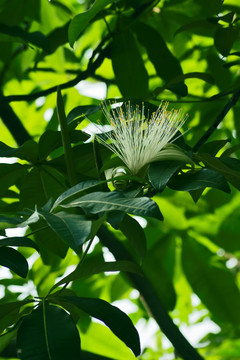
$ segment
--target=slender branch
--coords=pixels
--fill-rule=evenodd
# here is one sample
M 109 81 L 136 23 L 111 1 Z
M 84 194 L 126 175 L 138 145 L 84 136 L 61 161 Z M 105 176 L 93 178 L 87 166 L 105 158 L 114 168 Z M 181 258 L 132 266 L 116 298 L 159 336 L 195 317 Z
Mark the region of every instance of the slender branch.
M 193 152 L 194 150 L 195 152 L 206 142 L 213 133 L 232 107 L 235 105 L 240 97 L 240 89 L 236 89 L 238 90 L 235 90 L 232 96 L 219 114 L 214 122 L 199 140 L 193 148 Z
M 136 274 L 132 273 L 125 273 L 135 288 L 139 291 L 142 297 L 144 305 L 150 310 L 150 312 L 155 319 L 161 329 L 174 346 L 179 356 L 180 356 L 185 360 L 203 360 L 203 358 L 192 346 L 182 334 L 172 320 L 165 309 L 162 303 L 148 279 L 144 276 L 140 276 Z M 102 244 L 107 247 L 112 253 L 117 260 L 127 260 L 134 261 L 132 257 L 124 247 L 115 237 L 112 233 L 102 226 L 99 230 L 97 234 Z
M 42 96 L 46 96 L 57 91 L 57 88 L 66 89 L 72 87 L 76 85 L 81 81 L 86 79 L 94 75 L 97 68 L 101 65 L 105 58 L 106 53 L 106 49 L 104 49 L 100 52 L 101 48 L 106 42 L 110 38 L 107 35 L 100 43 L 94 51 L 92 56 L 89 61 L 88 66 L 86 70 L 81 72 L 73 79 L 69 81 L 49 88 L 35 93 L 30 94 L 18 95 L 10 95 L 4 97 L 4 101 L 8 103 L 15 101 L 31 101 L 36 99 Z
M 21 145 L 26 141 L 31 139 L 31 137 L 12 108 L 5 100 L 5 99 L 1 91 L 0 92 L 0 116 L 3 122 L 8 129 L 9 130 L 16 141 L 18 145 Z

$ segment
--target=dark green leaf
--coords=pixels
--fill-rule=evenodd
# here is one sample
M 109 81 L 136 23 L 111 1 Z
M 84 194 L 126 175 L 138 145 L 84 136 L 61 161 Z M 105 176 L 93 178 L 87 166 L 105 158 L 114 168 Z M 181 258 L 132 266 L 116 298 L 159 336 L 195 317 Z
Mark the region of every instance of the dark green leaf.
M 19 301 L 6 303 L 4 304 L 0 304 L 0 333 L 9 326 L 13 324 L 18 318 L 18 313 L 19 315 L 20 308 L 26 304 L 33 302 L 33 300 L 25 300 L 23 301 Z
M 230 27 L 216 29 L 217 30 L 214 37 L 214 44 L 218 51 L 224 56 L 228 56 L 229 53 L 234 43 L 238 36 L 237 30 L 231 26 L 228 26 Z
M 0 143 L 0 156 L 3 157 L 16 157 L 30 162 L 34 162 L 37 161 L 38 157 L 38 147 L 37 143 L 32 140 L 28 140 L 22 145 L 18 148 L 12 148 L 1 142 Z
M 22 223 L 22 219 L 21 218 L 13 217 L 9 217 L 2 215 L 0 215 L 0 229 L 3 229 L 15 227 L 19 224 Z
M 138 222 L 133 218 L 125 213 L 125 216 L 123 220 L 120 224 L 119 228 L 129 241 L 133 248 L 139 256 L 141 261 L 142 261 L 146 253 L 146 239 L 145 234 L 142 228 Z
M 68 296 L 69 297 L 60 297 L 60 300 L 72 303 L 87 313 L 91 316 L 96 318 L 104 322 L 118 338 L 122 340 L 133 352 L 137 356 L 141 353 L 139 336 L 137 331 L 133 325 L 130 319 L 126 314 L 116 307 L 103 300 L 95 298 L 88 298 Z
M 148 75 L 146 70 L 144 64 L 142 57 L 136 43 L 135 39 L 133 35 L 130 30 L 125 30 L 114 35 L 111 50 L 112 60 L 112 64 L 117 84 L 123 96 L 133 98 L 145 98 L 148 94 Z
M 197 156 L 198 160 L 204 162 L 205 166 L 213 170 L 218 172 L 224 176 L 227 180 L 228 181 L 239 190 L 240 190 L 240 172 L 235 170 L 237 170 L 236 166 L 238 162 L 240 160 L 228 158 L 215 158 L 208 154 L 200 154 L 198 155 Z M 232 159 L 234 163 L 235 164 L 229 165 Z M 235 160 L 237 160 L 237 163 L 234 161 Z M 239 169 L 240 171 L 240 166 Z
M 65 180 L 61 174 L 56 170 L 50 166 L 46 165 L 35 167 L 23 178 L 20 195 L 20 203 L 22 207 L 29 208 L 34 208 L 36 204 L 42 206 L 48 202 L 50 198 L 54 199 L 66 189 Z
M 71 110 L 69 114 L 67 116 L 67 122 L 70 123 L 77 118 L 83 118 L 83 119 L 89 115 L 93 114 L 100 110 L 100 106 L 96 105 L 84 105 L 82 106 L 78 106 Z
M 172 176 L 179 170 L 183 163 L 178 161 L 160 161 L 162 162 L 157 162 L 151 163 L 148 172 L 149 179 L 153 187 L 159 192 L 161 192 L 165 187 Z
M 134 29 L 140 42 L 146 49 L 150 60 L 153 64 L 158 75 L 161 78 L 167 82 L 183 74 L 183 72 L 180 64 L 176 57 L 172 54 L 166 45 L 164 40 L 158 31 L 152 27 L 144 23 L 138 22 L 134 27 Z M 178 85 L 169 85 L 168 89 L 182 96 L 187 95 L 187 88 L 183 81 L 181 80 Z
M 190 172 L 179 175 L 176 176 L 169 181 L 168 186 L 174 190 L 183 191 L 188 191 L 195 190 L 207 187 L 212 187 L 229 193 L 230 189 L 223 175 L 215 171 L 204 168 L 198 171 L 194 172 Z
M 64 201 L 71 198 L 72 197 L 78 195 L 82 192 L 86 191 L 95 187 L 103 183 L 104 183 L 104 181 L 94 180 L 90 180 L 88 181 L 82 182 L 70 188 L 60 195 L 54 203 L 52 209 L 56 208 L 58 206 Z
M 61 206 L 66 207 L 80 207 L 94 214 L 99 213 L 106 211 L 118 210 L 126 213 L 130 213 L 134 215 L 147 216 L 154 217 L 162 220 L 162 215 L 157 205 L 154 201 L 150 199 L 145 197 L 137 198 L 128 198 L 124 196 L 118 192 L 94 192 L 84 196 L 80 198 L 76 199 L 69 203 Z
M 37 223 L 33 223 L 30 225 L 31 229 L 35 232 L 34 237 L 34 238 L 37 243 L 39 247 L 40 253 L 43 260 L 47 265 L 50 265 L 48 259 L 52 257 L 54 255 L 61 258 L 65 258 L 66 255 L 69 247 L 66 242 L 62 240 L 62 238 L 58 236 L 56 232 L 52 230 L 44 220 L 40 219 Z
M 39 140 L 39 156 L 40 160 L 46 159 L 49 154 L 54 150 L 62 145 L 61 133 L 57 131 L 47 130 L 47 131 L 43 133 Z
M 80 359 L 80 339 L 78 331 L 71 317 L 62 309 L 56 306 L 50 305 L 46 303 L 45 306 L 41 305 L 29 315 L 24 318 L 22 323 L 19 328 L 17 338 L 17 348 L 20 359 L 25 360 L 67 360 L 65 359 L 72 360 Z
M 208 20 L 197 20 L 186 24 L 185 24 L 179 28 L 178 29 L 175 34 L 176 35 L 184 31 L 189 32 L 195 33 L 199 35 L 206 36 L 213 36 L 214 32 L 220 26 Z
M 85 30 L 89 23 L 104 7 L 112 2 L 111 0 L 98 0 L 93 3 L 93 4 L 89 10 L 79 14 L 74 17 L 70 24 L 68 34 L 70 46 L 72 46 L 73 48 L 74 43 L 77 39 L 81 32 Z
M 172 245 L 172 239 L 166 239 L 165 242 L 163 237 L 162 239 L 157 241 L 148 251 L 143 261 L 142 267 L 144 272 L 150 281 L 152 285 L 156 291 L 164 305 L 167 310 L 173 310 L 176 304 L 176 295 L 174 287 L 169 273 L 164 266 L 164 263 L 167 259 L 167 251 L 170 251 L 170 256 L 173 261 L 173 267 L 171 263 L 171 265 L 174 269 L 174 263 L 175 249 L 176 245 L 174 241 Z M 172 248 L 169 247 L 173 245 Z
M 15 163 L 13 164 L 0 164 L 0 175 L 1 173 L 0 180 L 0 194 L 3 195 L 8 188 L 14 184 L 20 179 L 27 173 L 27 168 L 22 165 Z
M 40 213 L 46 221 L 52 230 L 56 232 L 56 234 L 66 242 L 72 249 L 78 253 L 80 251 L 83 244 L 88 238 L 91 232 L 92 222 L 85 220 L 82 216 L 68 213 L 64 212 L 60 212 L 56 214 L 53 214 L 41 211 Z
M 14 272 L 21 277 L 26 278 L 28 271 L 28 265 L 27 261 L 23 255 L 21 254 L 16 250 L 9 247 L 2 246 L 4 247 L 0 247 L 0 265 L 8 268 Z
M 61 285 L 75 280 L 80 279 L 104 272 L 117 272 L 115 271 L 132 272 L 141 275 L 142 273 L 141 269 L 136 263 L 129 261 L 124 261 L 105 262 L 101 260 L 97 260 L 93 262 L 91 261 L 85 260 L 84 263 L 79 265 L 72 273 L 68 275 L 57 283 L 52 287 L 51 292 L 56 288 Z
M 227 139 L 225 140 L 216 140 L 209 142 L 205 143 L 204 145 L 200 147 L 199 152 L 202 153 L 207 153 L 213 156 L 215 156 L 218 152 L 221 149 L 231 140 Z
M 9 246 L 29 247 L 31 247 L 38 251 L 39 250 L 37 244 L 33 241 L 32 240 L 27 238 L 28 237 L 7 237 L 9 238 L 4 238 L 0 239 L 0 246 L 8 245 Z
M 184 271 L 194 291 L 217 319 L 229 323 L 239 325 L 240 321 L 240 312 L 238 311 L 240 300 L 240 293 L 236 284 L 232 273 L 222 266 L 217 266 L 213 264 L 213 254 L 204 246 L 192 239 L 184 238 L 183 242 L 182 263 Z

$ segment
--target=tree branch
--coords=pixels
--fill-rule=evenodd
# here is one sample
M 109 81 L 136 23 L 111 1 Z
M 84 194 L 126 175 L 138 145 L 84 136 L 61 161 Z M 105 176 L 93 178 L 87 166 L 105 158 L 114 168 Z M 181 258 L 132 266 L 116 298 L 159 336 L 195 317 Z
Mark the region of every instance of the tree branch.
M 143 299 L 144 304 L 150 311 L 150 312 L 155 319 L 161 329 L 174 346 L 179 356 L 180 356 L 185 360 L 203 360 L 203 357 L 200 355 L 198 353 L 181 333 L 178 328 L 173 322 L 170 316 L 169 316 L 162 303 L 148 279 L 144 276 L 140 276 L 136 274 L 132 273 L 125 273 L 133 285 L 140 293 Z M 112 253 L 117 260 L 127 260 L 134 261 L 131 256 L 121 243 L 116 239 L 112 233 L 102 226 L 99 230 L 97 234 L 102 244 L 108 248 Z
M 219 114 L 214 122 L 199 140 L 193 148 L 193 151 L 196 152 L 209 138 L 213 133 L 232 107 L 235 105 L 238 100 L 240 96 L 240 89 L 236 89 L 238 90 L 235 90 L 232 96 Z
M 16 141 L 18 145 L 21 145 L 26 141 L 31 139 L 31 137 L 23 125 L 20 120 L 11 107 L 5 100 L 4 96 L 3 98 L 1 91 L 0 93 L 0 116 L 3 122 L 8 129 L 9 130 Z

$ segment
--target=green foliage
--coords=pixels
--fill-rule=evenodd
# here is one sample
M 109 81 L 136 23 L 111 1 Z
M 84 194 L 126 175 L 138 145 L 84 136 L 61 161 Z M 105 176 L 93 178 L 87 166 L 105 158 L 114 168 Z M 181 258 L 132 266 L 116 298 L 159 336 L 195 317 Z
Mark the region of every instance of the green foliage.
M 239 35 L 239 5 L 237 0 L 214 1 L 178 0 L 119 0 L 71 1 L 59 0 L 5 0 L 0 2 L 0 215 L 0 263 L 2 272 L 0 292 L 0 358 L 37 360 L 94 359 L 122 360 L 135 358 L 156 360 L 168 353 L 173 358 L 173 351 L 185 360 L 231 360 L 239 355 L 239 270 L 240 252 L 239 233 L 240 173 L 239 140 L 240 90 L 238 81 L 240 48 Z M 177 131 L 171 143 L 164 144 L 155 161 L 146 164 L 134 177 L 124 162 L 94 138 L 96 131 L 114 131 L 104 117 L 103 107 L 123 101 L 122 110 L 115 104 L 110 112 L 123 127 L 134 119 L 124 104 L 129 101 L 141 111 L 143 101 L 145 109 L 139 136 L 146 136 L 150 117 L 164 101 L 168 101 L 174 109 L 163 113 L 157 121 L 166 124 L 162 132 L 168 132 L 169 118 L 181 115 L 180 105 L 189 115 L 183 130 Z M 153 333 L 154 346 L 143 345 L 141 354 L 138 329 L 147 328 L 152 316 L 161 330 Z M 196 351 L 178 329 L 187 325 L 193 334 L 197 325 L 202 326 L 205 335 L 195 341 Z M 118 308 L 127 298 L 133 308 L 127 315 Z M 137 139 L 129 152 L 137 154 L 139 134 L 129 133 Z M 163 334 L 170 340 L 173 348 L 164 349 Z M 205 324 L 210 321 L 216 328 L 214 335 Z M 103 106 L 98 99 L 105 97 L 110 100 Z M 106 326 L 96 323 L 92 318 L 102 321 Z M 148 154 L 148 145 L 143 149 Z

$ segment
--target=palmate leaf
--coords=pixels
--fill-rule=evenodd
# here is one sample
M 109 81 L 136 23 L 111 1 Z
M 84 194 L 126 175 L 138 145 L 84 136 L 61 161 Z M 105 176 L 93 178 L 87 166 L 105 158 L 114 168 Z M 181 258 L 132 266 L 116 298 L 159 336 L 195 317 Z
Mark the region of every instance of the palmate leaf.
M 136 198 L 130 198 L 126 197 L 119 192 L 94 192 L 84 196 L 80 198 L 76 199 L 69 203 L 61 206 L 67 208 L 76 207 L 80 207 L 94 214 L 99 213 L 106 211 L 118 210 L 126 213 L 130 213 L 134 215 L 154 217 L 160 220 L 164 219 L 156 203 L 152 200 L 146 197 Z
M 68 303 L 69 302 L 80 308 L 91 316 L 96 318 L 104 322 L 118 338 L 122 340 L 134 353 L 137 357 L 140 353 L 140 343 L 139 336 L 137 331 L 133 325 L 130 319 L 126 314 L 116 307 L 103 300 L 95 298 L 88 298 L 68 296 L 66 297 L 60 297 L 60 300 Z
M 39 305 L 37 309 L 32 311 L 32 313 L 24 318 L 19 328 L 17 336 L 17 348 L 20 359 L 25 360 L 72 360 L 80 359 L 80 339 L 78 331 L 70 315 L 64 310 L 59 307 L 47 304 Z

